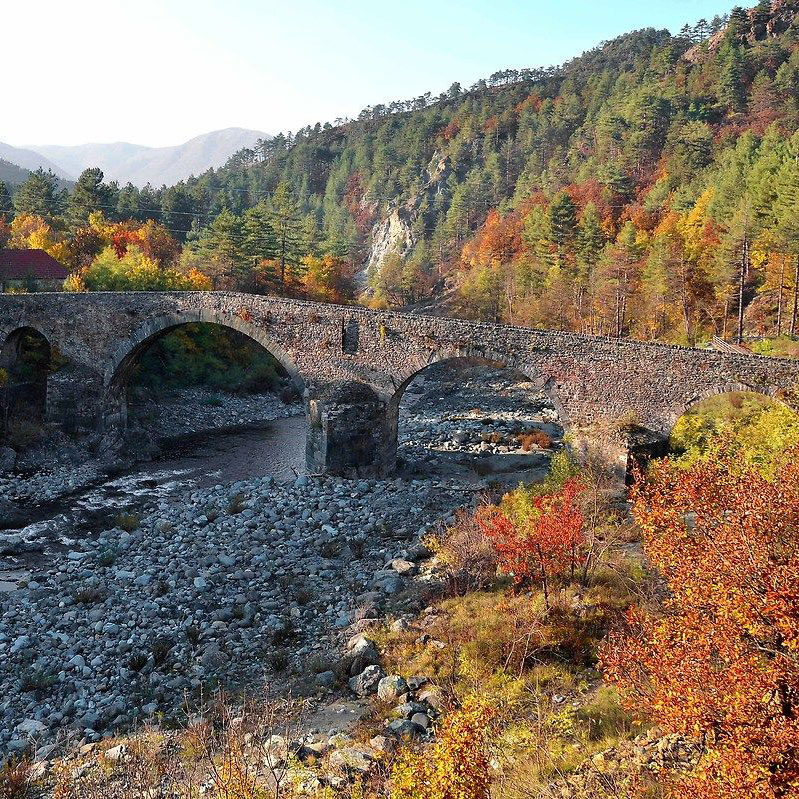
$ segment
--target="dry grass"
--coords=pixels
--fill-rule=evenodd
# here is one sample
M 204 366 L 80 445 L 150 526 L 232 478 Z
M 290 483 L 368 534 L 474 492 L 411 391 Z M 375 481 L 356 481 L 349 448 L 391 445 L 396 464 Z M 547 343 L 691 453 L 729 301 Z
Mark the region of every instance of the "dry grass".
M 202 710 L 185 730 L 170 735 L 149 728 L 124 741 L 120 750 L 118 741 L 105 742 L 89 760 L 78 763 L 63 761 L 56 770 L 52 799 L 141 799 L 145 797 L 166 797 L 222 799 L 284 799 L 295 795 L 290 776 L 295 760 L 290 743 L 298 738 L 301 706 L 291 700 L 272 697 L 268 691 L 258 700 L 234 705 L 222 694 L 217 694 Z
M 496 578 L 497 564 L 497 557 L 493 548 L 480 529 L 474 518 L 474 514 L 462 509 L 457 515 L 454 524 L 429 538 L 427 542 L 432 550 L 446 566 L 446 576 L 450 594 L 461 594 L 467 591 L 483 588 Z
M 140 518 L 139 514 L 125 512 L 118 514 L 115 520 L 116 526 L 130 533 L 138 529 L 140 522 Z
M 0 799 L 31 799 L 34 795 L 34 785 L 33 770 L 29 761 L 25 760 L 10 761 L 0 767 Z

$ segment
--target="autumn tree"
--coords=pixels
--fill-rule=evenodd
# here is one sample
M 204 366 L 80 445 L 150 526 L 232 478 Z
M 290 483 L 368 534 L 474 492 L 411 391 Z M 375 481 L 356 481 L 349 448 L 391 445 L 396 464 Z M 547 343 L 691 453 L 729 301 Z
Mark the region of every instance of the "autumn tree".
M 661 606 L 639 608 L 629 613 L 627 629 L 614 633 L 603 648 L 602 661 L 607 675 L 622 693 L 629 705 L 650 715 L 665 730 L 703 739 L 707 751 L 696 770 L 677 786 L 673 796 L 688 799 L 770 799 L 793 796 L 799 783 L 799 490 L 799 448 L 788 450 L 772 478 L 745 464 L 732 445 L 686 469 L 668 461 L 652 466 L 647 479 L 635 488 L 633 514 L 642 531 L 648 561 L 668 584 L 668 595 Z
M 495 548 L 503 571 L 512 575 L 517 586 L 530 579 L 540 582 L 547 609 L 549 604 L 551 582 L 557 575 L 573 577 L 582 562 L 584 538 L 584 517 L 578 500 L 584 487 L 578 478 L 569 478 L 558 491 L 531 496 L 522 495 L 522 500 L 505 507 L 485 506 L 478 511 L 476 520 L 481 530 Z
M 429 750 L 419 752 L 406 748 L 393 764 L 389 788 L 389 799 L 489 799 L 492 770 L 490 760 L 490 746 L 492 742 L 492 711 L 485 701 L 469 697 L 460 709 L 449 714 L 437 732 L 436 741 Z

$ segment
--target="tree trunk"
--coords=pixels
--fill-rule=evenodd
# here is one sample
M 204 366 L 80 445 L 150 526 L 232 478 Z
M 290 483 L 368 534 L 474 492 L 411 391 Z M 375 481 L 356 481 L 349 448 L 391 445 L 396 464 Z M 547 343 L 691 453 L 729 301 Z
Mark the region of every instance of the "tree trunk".
M 729 296 L 725 297 L 724 314 L 722 329 L 722 337 L 725 341 L 727 337 L 728 324 L 729 310 Z
M 782 328 L 783 300 L 784 280 L 785 260 L 782 256 L 780 259 L 780 270 L 778 295 L 777 318 L 777 336 L 781 336 Z
M 738 314 L 736 342 L 740 346 L 743 342 L 743 333 L 744 311 L 743 303 L 744 299 L 744 290 L 745 282 L 748 271 L 748 238 L 745 233 L 742 245 L 741 264 L 740 263 L 738 294 Z
M 790 330 L 790 335 L 792 336 L 796 335 L 797 314 L 799 299 L 799 252 L 796 256 L 794 278 L 792 316 Z

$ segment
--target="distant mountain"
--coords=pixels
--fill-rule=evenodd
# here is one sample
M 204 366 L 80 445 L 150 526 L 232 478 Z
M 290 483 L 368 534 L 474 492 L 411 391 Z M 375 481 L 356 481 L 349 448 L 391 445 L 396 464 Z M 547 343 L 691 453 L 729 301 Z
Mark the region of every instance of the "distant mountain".
M 70 174 L 68 170 L 62 168 L 51 161 L 38 151 L 26 148 L 16 147 L 0 142 L 0 158 L 10 164 L 32 172 L 41 167 L 45 171 L 49 170 L 61 178 L 67 180 L 74 180 L 75 175 Z
M 198 136 L 180 145 L 156 148 L 122 142 L 71 146 L 51 145 L 32 145 L 30 149 L 50 159 L 76 177 L 86 167 L 101 167 L 107 180 L 116 180 L 123 184 L 130 182 L 140 188 L 150 182 L 153 186 L 172 185 L 193 175 L 198 175 L 210 168 L 220 167 L 236 152 L 245 147 L 252 147 L 259 138 L 271 138 L 261 131 L 238 128 L 227 128 Z
M 0 158 L 0 181 L 9 186 L 15 186 L 24 182 L 30 174 L 30 171 Z M 0 209 L 0 214 L 1 212 L 6 209 Z

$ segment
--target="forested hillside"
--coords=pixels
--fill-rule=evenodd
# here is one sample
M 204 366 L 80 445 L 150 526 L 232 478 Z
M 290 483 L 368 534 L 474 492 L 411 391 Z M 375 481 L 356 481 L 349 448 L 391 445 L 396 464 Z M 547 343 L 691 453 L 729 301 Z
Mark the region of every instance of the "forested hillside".
M 715 333 L 729 337 L 796 333 L 799 281 L 799 2 L 777 0 L 685 28 L 676 35 L 650 29 L 624 35 L 558 68 L 498 72 L 467 90 L 455 83 L 444 94 L 365 108 L 357 120 L 313 125 L 240 152 L 221 169 L 169 188 L 141 190 L 102 183 L 102 174 L 83 175 L 73 195 L 40 202 L 21 186 L 13 199 L 17 216 L 43 215 L 70 266 L 85 269 L 73 287 L 104 287 L 92 260 L 122 256 L 124 232 L 151 219 L 178 243 L 161 267 L 202 272 L 216 285 L 400 306 L 431 300 L 441 310 L 484 319 L 688 343 L 702 342 Z M 6 234 L 20 244 L 22 223 Z

